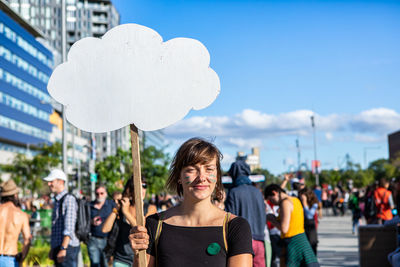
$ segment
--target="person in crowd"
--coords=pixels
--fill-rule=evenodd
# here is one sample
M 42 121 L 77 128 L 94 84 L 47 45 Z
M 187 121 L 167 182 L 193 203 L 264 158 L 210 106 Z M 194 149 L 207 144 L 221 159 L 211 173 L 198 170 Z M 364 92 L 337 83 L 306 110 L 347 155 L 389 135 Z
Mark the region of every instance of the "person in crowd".
M 393 199 L 395 203 L 395 207 L 398 209 L 400 206 L 400 177 L 397 177 L 394 181 L 394 182 Z
M 331 199 L 333 215 L 336 216 L 338 215 L 338 207 L 340 210 L 341 205 L 340 201 L 341 197 L 341 193 L 338 187 L 335 187 L 331 195 Z
M 364 197 L 364 209 L 363 213 L 367 224 L 375 224 L 376 222 L 376 213 L 374 197 L 374 193 L 377 188 L 377 182 L 373 184 L 368 186 L 367 187 Z
M 342 200 L 341 198 L 342 205 L 340 211 L 341 212 L 341 216 L 344 216 L 346 212 L 348 207 L 348 203 L 350 195 L 348 191 L 348 190 L 343 189 L 345 190 L 342 190 Z
M 158 210 L 160 211 L 164 211 L 175 206 L 175 201 L 173 197 L 169 194 L 163 193 L 161 196 L 159 203 L 159 207 Z
M 131 246 L 135 252 L 146 249 L 148 257 L 148 267 L 162 266 L 167 267 L 185 266 L 198 267 L 209 266 L 252 267 L 252 240 L 250 226 L 245 219 L 226 212 L 212 204 L 211 199 L 216 195 L 218 199 L 222 199 L 223 185 L 222 187 L 220 162 L 222 155 L 214 145 L 202 139 L 194 138 L 185 142 L 178 150 L 171 165 L 171 171 L 167 183 L 167 187 L 183 197 L 183 201 L 179 204 L 162 213 L 148 217 L 146 221 L 146 228 L 141 226 L 134 227 L 130 236 Z
M 78 205 L 74 196 L 68 193 L 65 187 L 65 183 L 67 179 L 66 175 L 61 169 L 53 169 L 48 176 L 42 179 L 47 182 L 51 192 L 55 194 L 55 199 L 52 214 L 51 243 L 51 248 L 49 256 L 55 263 L 55 267 L 77 267 L 78 257 L 80 249 L 80 243 L 78 238 L 76 237 L 75 232 Z
M 148 185 L 144 176 L 142 176 L 142 194 L 144 209 L 143 208 L 145 217 L 147 217 L 156 213 L 157 213 L 157 207 L 155 204 L 151 203 L 151 201 L 146 198 L 146 196 Z
M 113 267 L 128 267 L 132 266 L 134 259 L 134 253 L 130 246 L 128 236 L 132 227 L 137 225 L 136 216 L 136 211 L 134 197 L 134 189 L 133 176 L 126 182 L 121 198 L 104 223 L 102 230 L 103 233 L 107 233 L 111 232 L 110 235 L 116 235 L 109 238 L 112 244 L 108 243 L 107 249 L 112 251 L 107 253 L 113 254 Z M 156 207 L 153 205 L 144 204 L 144 214 L 152 213 L 156 213 Z M 146 193 L 147 185 L 146 183 L 142 183 L 142 198 L 144 198 Z
M 231 177 L 232 177 L 233 187 L 228 193 L 225 203 L 225 210 L 231 213 L 244 218 L 249 222 L 251 229 L 253 239 L 252 244 L 254 253 L 253 266 L 258 267 L 265 267 L 265 256 L 264 233 L 266 220 L 265 205 L 263 196 L 259 189 L 253 186 L 249 176 L 251 173 L 249 165 L 245 161 L 245 157 L 240 157 L 232 164 L 228 172 Z
M 40 223 L 41 219 L 40 214 L 37 207 L 38 206 L 32 205 L 31 215 L 30 220 L 30 227 L 32 231 L 32 235 L 34 239 L 35 238 L 37 234 L 37 233 L 40 229 Z
M 269 201 L 275 205 L 279 205 L 279 218 L 272 214 L 267 214 L 267 219 L 276 227 L 281 231 L 281 235 L 284 245 L 281 255 L 281 266 L 298 266 L 315 267 L 319 266 L 318 261 L 305 234 L 304 225 L 304 214 L 302 205 L 300 201 L 297 197 L 290 197 L 278 184 L 270 184 L 265 189 L 265 195 Z
M 323 211 L 322 196 L 322 192 L 323 192 L 321 187 L 316 185 L 313 187 L 313 191 L 316 196 L 318 200 L 318 218 L 321 219 L 322 219 L 323 215 Z
M 113 209 L 116 205 L 114 201 L 107 199 L 107 191 L 105 185 L 99 185 L 95 190 L 95 195 L 96 199 L 90 203 L 91 230 L 91 234 L 87 245 L 90 262 L 90 267 L 106 267 L 108 262 L 106 255 L 104 252 L 105 246 L 106 248 L 108 234 L 101 231 L 105 221 L 111 213 Z
M 358 190 L 355 190 L 349 199 L 349 208 L 352 212 L 352 234 L 354 235 L 359 226 L 362 215 L 362 212 L 360 206 L 360 195 Z
M 307 188 L 303 188 L 303 189 L 299 191 L 299 198 L 303 206 L 304 214 L 304 226 L 306 235 L 313 250 L 315 255 L 317 255 L 317 247 L 318 241 L 317 226 L 318 214 L 319 202 L 315 194 L 311 189 Z
M 323 188 L 322 191 L 321 198 L 322 202 L 322 206 L 323 210 L 325 210 L 327 213 L 327 208 L 329 207 L 328 190 L 327 188 Z M 322 212 L 321 213 L 322 215 Z
M 122 193 L 119 191 L 115 191 L 112 196 L 112 198 L 115 204 L 118 205 L 119 202 L 122 198 Z
M 394 202 L 393 200 L 391 191 L 388 190 L 389 184 L 389 183 L 386 179 L 382 178 L 379 181 L 379 186 L 374 192 L 374 196 L 375 204 L 377 208 L 377 212 L 376 216 L 378 224 L 384 224 L 385 221 L 390 220 L 393 218 L 392 211 L 394 208 Z
M 226 194 L 224 190 L 222 193 L 223 195 L 222 199 L 220 199 L 216 196 L 213 197 L 212 201 L 214 204 L 215 205 L 220 208 L 220 209 L 225 210 L 225 206 Z
M 0 214 L 0 266 L 16 266 L 14 267 L 22 266 L 23 261 L 28 253 L 31 242 L 31 235 L 29 223 L 29 216 L 18 207 L 18 193 L 20 190 L 16 185 L 14 181 L 11 179 L 1 184 L 1 190 L 0 197 L 1 195 Z M 22 232 L 23 242 L 22 252 L 18 253 L 18 238 Z
M 280 266 L 280 262 L 281 242 L 281 234 L 280 230 L 271 223 L 272 222 L 267 221 L 267 225 L 269 232 L 272 253 L 271 254 L 271 267 L 276 267 Z M 264 190 L 264 194 L 266 202 L 266 213 L 268 214 L 272 214 L 276 216 L 280 216 L 279 215 L 278 211 L 279 207 L 278 205 L 274 205 L 271 201 L 267 200 L 267 197 L 265 196 L 265 192 Z
M 290 173 L 286 173 L 284 176 L 284 178 L 281 184 L 281 188 L 285 190 L 286 187 L 288 182 L 290 182 L 291 191 L 288 192 L 288 195 L 291 196 L 298 196 L 298 191 L 304 188 L 305 187 L 304 183 L 301 182 L 299 178 L 295 177 L 292 176 L 294 175 Z

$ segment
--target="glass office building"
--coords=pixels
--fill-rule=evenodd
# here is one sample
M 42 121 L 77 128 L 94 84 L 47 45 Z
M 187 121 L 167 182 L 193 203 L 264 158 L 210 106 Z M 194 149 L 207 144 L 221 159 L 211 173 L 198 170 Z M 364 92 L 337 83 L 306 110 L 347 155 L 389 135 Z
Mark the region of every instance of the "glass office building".
M 53 110 L 50 103 L 51 99 L 47 91 L 47 83 L 52 71 L 53 65 L 53 55 L 49 50 L 36 40 L 34 35 L 29 31 L 30 29 L 23 27 L 24 23 L 18 23 L 2 10 L 0 10 L 0 150 L 5 150 L 13 152 L 23 152 L 20 150 L 32 145 L 36 145 L 49 142 L 53 126 L 48 120 Z

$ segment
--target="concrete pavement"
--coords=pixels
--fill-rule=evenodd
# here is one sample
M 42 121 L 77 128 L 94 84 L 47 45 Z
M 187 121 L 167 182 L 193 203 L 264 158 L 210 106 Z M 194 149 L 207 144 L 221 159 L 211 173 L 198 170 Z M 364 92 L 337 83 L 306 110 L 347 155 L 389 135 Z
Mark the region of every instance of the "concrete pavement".
M 321 266 L 349 266 L 354 267 L 359 266 L 358 245 L 358 240 L 357 235 L 352 235 L 351 220 L 351 216 L 347 215 L 337 217 L 325 216 L 320 222 L 318 229 L 319 244 L 318 245 L 318 258 Z

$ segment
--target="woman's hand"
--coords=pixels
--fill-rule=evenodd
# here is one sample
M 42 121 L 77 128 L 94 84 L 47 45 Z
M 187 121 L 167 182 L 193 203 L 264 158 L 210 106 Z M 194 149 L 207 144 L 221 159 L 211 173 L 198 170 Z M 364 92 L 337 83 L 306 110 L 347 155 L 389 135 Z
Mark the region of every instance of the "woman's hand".
M 139 250 L 144 250 L 148 248 L 149 242 L 149 236 L 147 233 L 147 229 L 143 226 L 134 226 L 136 227 L 132 227 L 130 233 L 129 238 L 131 247 L 135 254 L 138 254 Z

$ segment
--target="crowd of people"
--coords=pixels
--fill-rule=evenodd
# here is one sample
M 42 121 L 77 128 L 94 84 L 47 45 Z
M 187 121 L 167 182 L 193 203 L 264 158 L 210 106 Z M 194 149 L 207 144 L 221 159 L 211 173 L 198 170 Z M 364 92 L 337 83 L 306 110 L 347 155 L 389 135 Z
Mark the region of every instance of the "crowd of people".
M 318 234 L 318 221 L 323 216 L 322 208 L 332 209 L 333 215 L 345 214 L 350 209 L 353 215 L 353 231 L 356 231 L 362 216 L 369 223 L 391 223 L 399 195 L 396 189 L 400 187 L 398 183 L 391 187 L 385 179 L 363 191 L 355 189 L 348 191 L 339 186 L 334 188 L 326 187 L 307 188 L 302 181 L 287 174 L 281 184 L 270 184 L 264 189 L 255 186 L 249 178 L 250 168 L 243 158 L 238 158 L 231 166 L 228 172 L 233 181 L 232 188 L 225 190 L 222 184 L 221 153 L 213 144 L 202 139 L 194 138 L 185 142 L 178 150 L 172 162 L 166 187 L 173 195 L 165 194 L 150 197 L 144 204 L 145 226 L 137 226 L 133 176 L 126 182 L 124 190 L 109 196 L 106 185 L 97 185 L 94 199 L 86 203 L 90 220 L 87 238 L 82 237 L 84 213 L 83 201 L 66 190 L 66 175 L 62 170 L 54 169 L 44 179 L 53 195 L 53 199 L 43 197 L 35 204 L 18 202 L 19 187 L 10 179 L 1 185 L 0 226 L 0 266 L 17 266 L 22 263 L 28 252 L 34 232 L 41 220 L 37 208 L 52 208 L 49 258 L 54 261 L 55 266 L 78 266 L 78 262 L 81 242 L 86 242 L 91 266 L 113 266 L 118 267 L 137 266 L 139 251 L 146 251 L 149 266 L 226 266 L 231 267 L 298 266 L 319 267 L 317 256 Z M 142 198 L 146 199 L 147 182 L 142 177 Z M 22 251 L 18 253 L 18 238 L 21 233 L 23 238 Z M 32 210 L 31 217 L 21 210 L 21 205 Z M 266 258 L 266 246 L 271 246 L 271 255 Z

